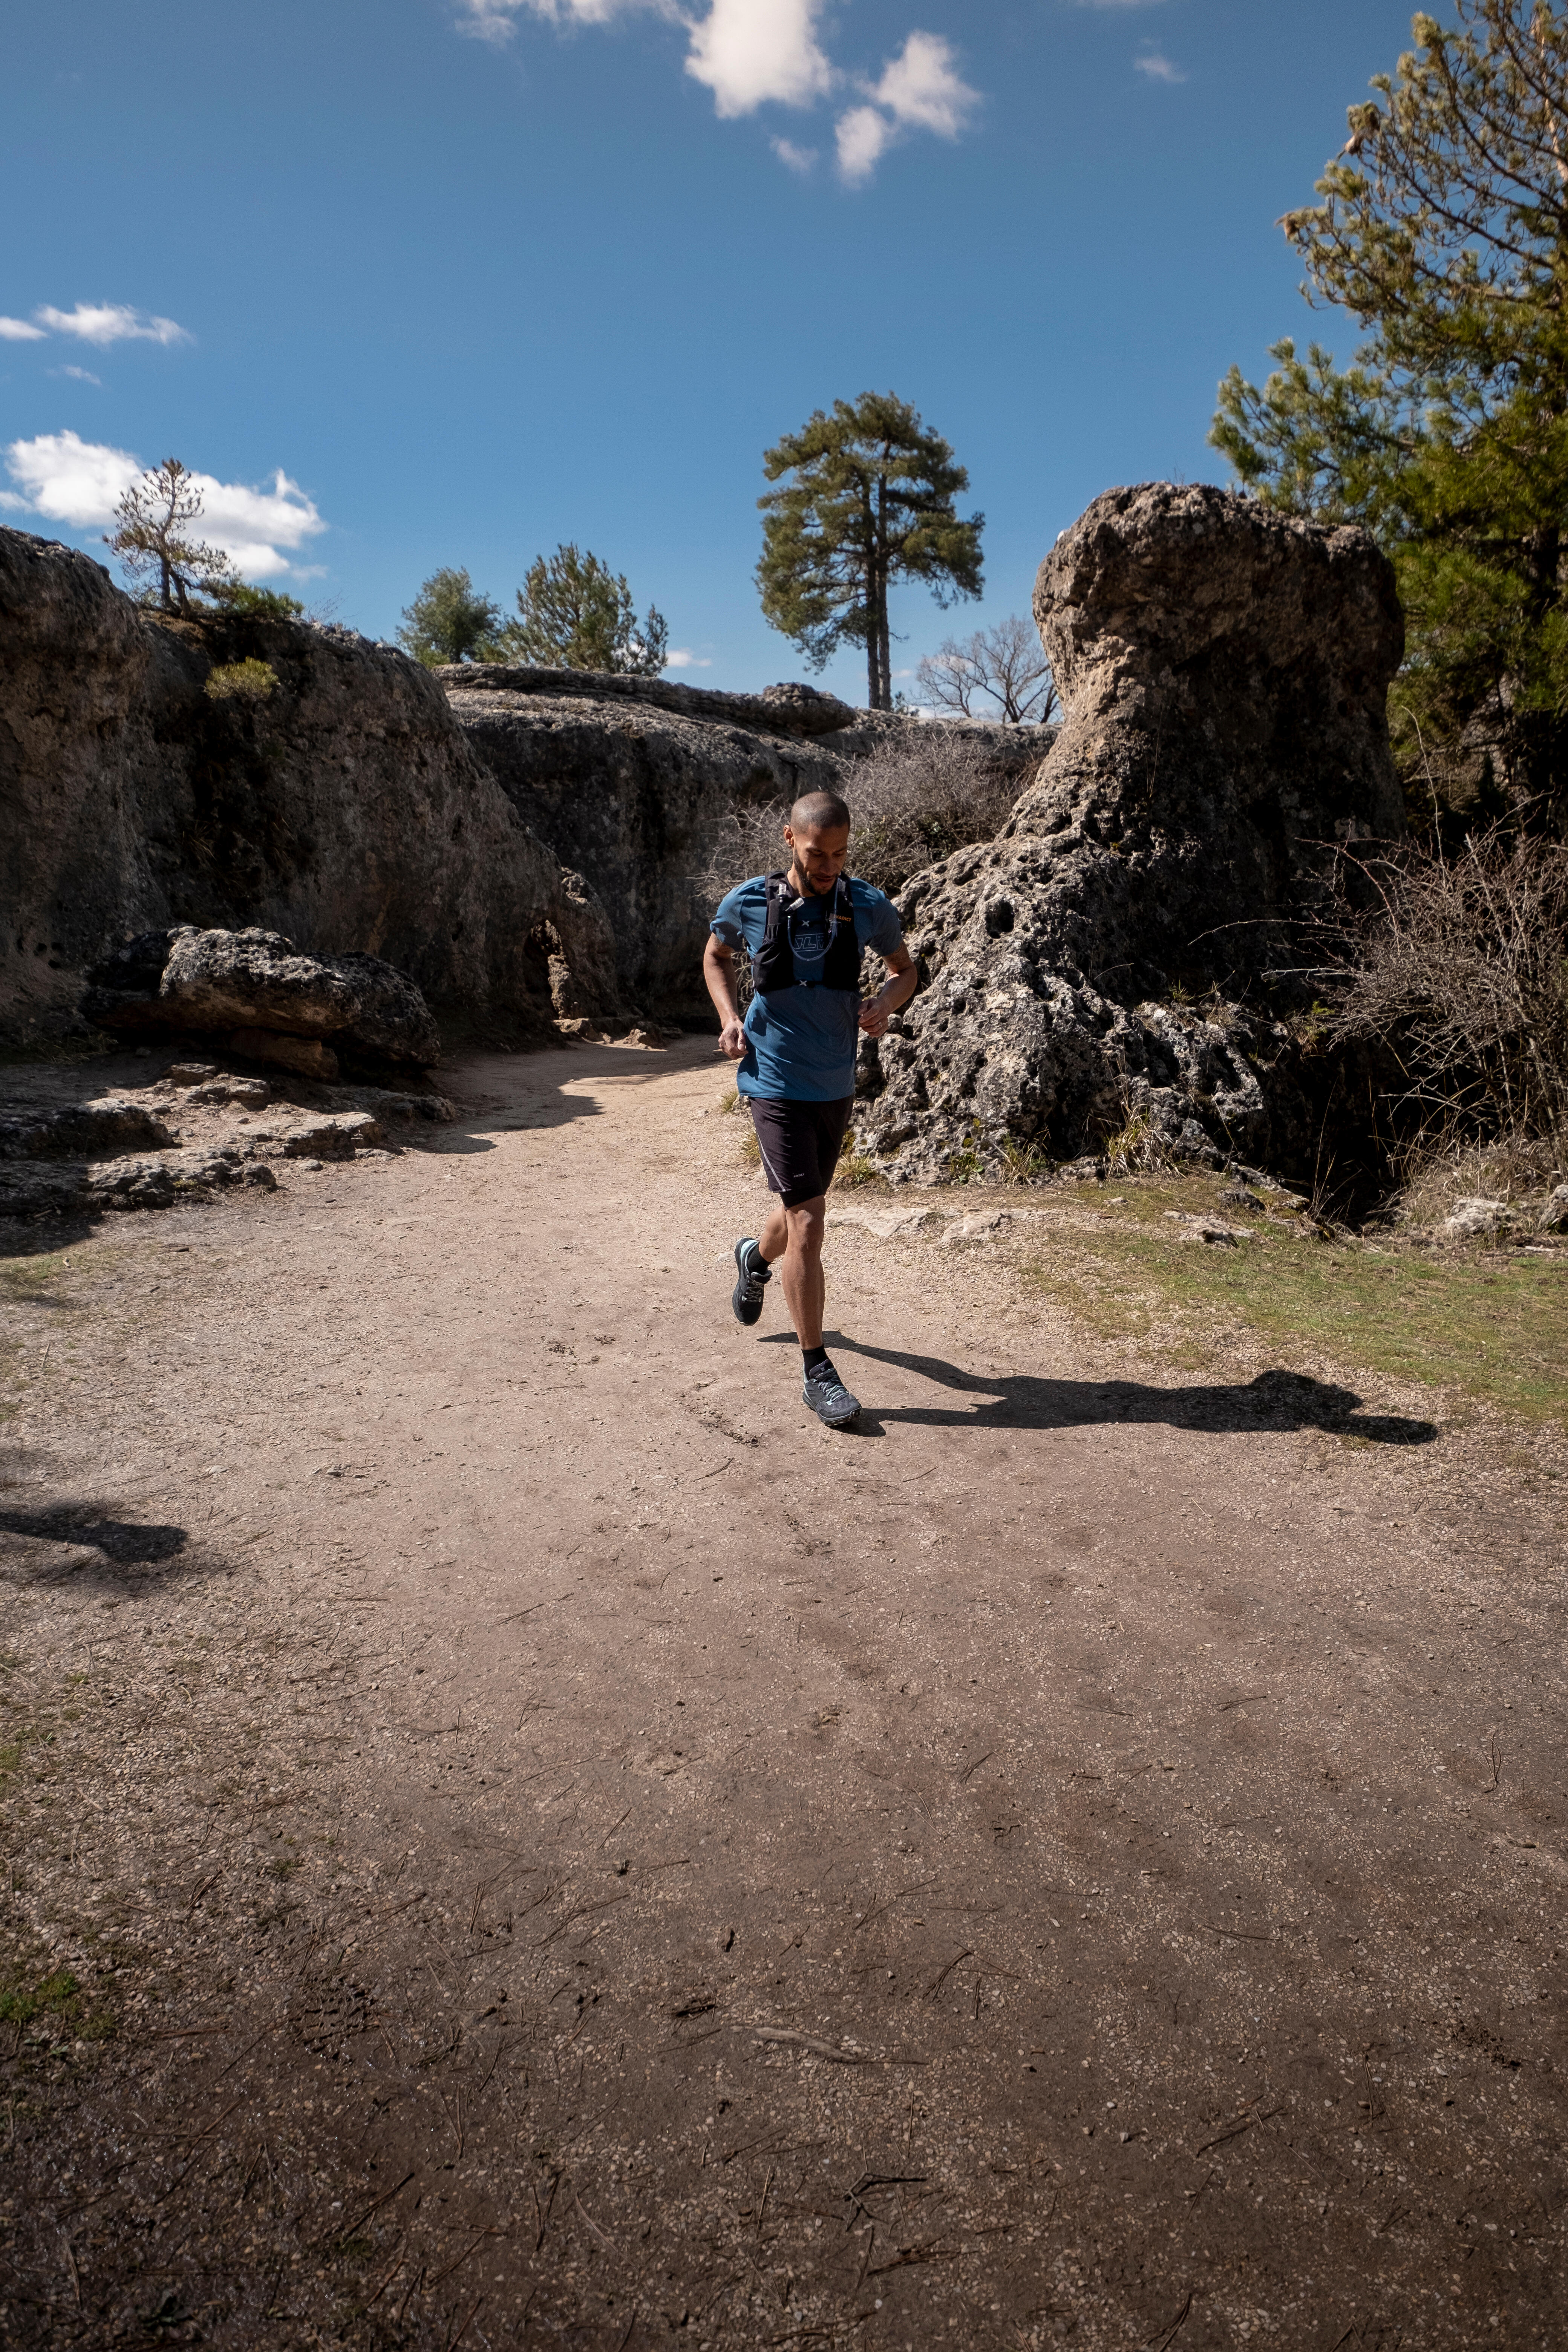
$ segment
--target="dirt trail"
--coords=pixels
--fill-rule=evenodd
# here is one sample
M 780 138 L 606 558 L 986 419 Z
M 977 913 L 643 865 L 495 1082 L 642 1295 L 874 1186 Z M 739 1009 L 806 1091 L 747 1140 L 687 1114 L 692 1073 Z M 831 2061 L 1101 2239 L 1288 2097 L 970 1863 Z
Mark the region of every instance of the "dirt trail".
M 860 1433 L 830 1438 L 808 1419 L 776 1286 L 756 1335 L 729 1318 L 730 1246 L 760 1202 L 706 1042 L 663 1055 L 610 1049 L 470 1061 L 451 1075 L 463 1118 L 394 1160 L 289 1174 L 278 1195 L 105 1223 L 20 1283 L 20 1388 L 3 1495 L 12 1941 L 81 1990 L 13 2024 L 0 2192 L 0 2333 L 16 2344 L 209 2343 L 756 2345 L 1383 2347 L 1562 2344 L 1564 2179 L 1563 1571 L 1556 1513 L 1402 1395 L 1350 1400 L 1284 1367 L 1196 1383 L 1101 1356 L 1021 1279 L 1017 1249 L 833 1232 L 828 1339 L 867 1411 Z

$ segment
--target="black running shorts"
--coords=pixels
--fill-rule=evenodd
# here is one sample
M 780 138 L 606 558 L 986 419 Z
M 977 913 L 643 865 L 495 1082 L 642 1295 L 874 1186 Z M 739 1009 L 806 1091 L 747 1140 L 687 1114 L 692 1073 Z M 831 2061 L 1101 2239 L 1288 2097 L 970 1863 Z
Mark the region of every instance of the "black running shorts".
M 748 1097 L 768 1185 L 788 1209 L 826 1194 L 841 1150 L 853 1103 L 853 1096 L 837 1101 L 823 1102 Z

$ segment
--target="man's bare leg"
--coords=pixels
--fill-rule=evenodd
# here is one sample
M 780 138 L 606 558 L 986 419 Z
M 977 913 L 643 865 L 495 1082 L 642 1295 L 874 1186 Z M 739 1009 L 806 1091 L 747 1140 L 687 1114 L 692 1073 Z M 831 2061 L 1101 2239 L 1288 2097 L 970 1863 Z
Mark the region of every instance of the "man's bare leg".
M 821 1262 L 826 1196 L 819 1196 L 788 1209 L 774 1199 L 758 1241 L 759 1255 L 772 1265 L 783 1260 L 780 1271 L 786 1303 L 802 1349 L 821 1347 L 826 1281 Z

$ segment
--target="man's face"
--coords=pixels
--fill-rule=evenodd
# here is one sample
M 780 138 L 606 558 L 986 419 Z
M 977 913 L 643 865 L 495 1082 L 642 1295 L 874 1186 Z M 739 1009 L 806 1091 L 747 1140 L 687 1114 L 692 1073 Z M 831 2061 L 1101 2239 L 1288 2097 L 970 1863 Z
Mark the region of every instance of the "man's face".
M 783 838 L 791 850 L 794 867 L 812 895 L 824 896 L 830 892 L 844 868 L 848 856 L 849 830 L 848 826 L 826 827 L 807 826 L 797 829 L 786 824 Z

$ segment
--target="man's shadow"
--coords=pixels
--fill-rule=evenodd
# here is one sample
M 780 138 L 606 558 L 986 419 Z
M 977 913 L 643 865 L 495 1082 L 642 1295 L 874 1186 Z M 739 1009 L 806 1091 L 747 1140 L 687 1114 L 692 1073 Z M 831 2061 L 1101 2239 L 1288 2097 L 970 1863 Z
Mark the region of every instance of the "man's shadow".
M 188 1531 L 177 1526 L 123 1521 L 100 1516 L 91 1506 L 68 1503 L 38 1509 L 0 1509 L 0 1534 L 68 1548 L 72 1551 L 97 1550 L 102 1566 L 72 1559 L 22 1570 L 18 1580 L 30 1583 L 53 1582 L 84 1576 L 89 1582 L 102 1581 L 102 1570 L 151 1570 L 176 1560 L 188 1550 Z
M 900 1368 L 976 1401 L 968 1406 L 863 1404 L 859 1425 L 868 1434 L 891 1423 L 960 1430 L 987 1429 L 1039 1430 L 1112 1423 L 1161 1423 L 1183 1430 L 1226 1433 L 1311 1429 L 1384 1444 L 1421 1444 L 1435 1441 L 1438 1426 L 1428 1420 L 1361 1412 L 1362 1400 L 1354 1391 L 1282 1369 L 1268 1370 L 1247 1382 L 1162 1387 L 1131 1381 L 1085 1381 L 1026 1375 L 978 1376 L 935 1357 L 880 1349 L 832 1331 L 824 1339 L 836 1351 Z M 767 1335 L 776 1344 L 796 1344 L 788 1332 Z

